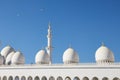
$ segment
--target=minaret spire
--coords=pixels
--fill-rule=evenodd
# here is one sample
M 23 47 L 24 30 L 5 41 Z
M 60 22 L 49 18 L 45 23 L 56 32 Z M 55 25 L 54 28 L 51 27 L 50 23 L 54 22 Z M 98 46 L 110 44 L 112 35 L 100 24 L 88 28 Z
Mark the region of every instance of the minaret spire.
M 52 30 L 51 29 L 51 23 L 49 21 L 48 25 L 48 29 Z
M 51 55 L 52 53 L 52 40 L 51 27 L 50 23 L 49 21 L 48 28 L 48 35 L 47 36 L 48 42 L 46 50 L 47 48 L 47 52 L 50 58 L 50 60 L 49 64 L 52 64 L 52 59 Z

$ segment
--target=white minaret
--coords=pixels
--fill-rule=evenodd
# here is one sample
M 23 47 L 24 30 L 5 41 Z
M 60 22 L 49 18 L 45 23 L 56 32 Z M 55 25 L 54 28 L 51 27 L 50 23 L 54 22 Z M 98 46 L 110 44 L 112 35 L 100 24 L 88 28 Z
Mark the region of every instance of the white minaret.
M 52 37 L 50 24 L 49 22 L 48 27 L 48 33 L 47 37 L 48 41 L 48 44 L 46 49 L 48 54 L 50 58 L 49 64 L 52 64 L 52 56 L 51 58 L 52 50 Z

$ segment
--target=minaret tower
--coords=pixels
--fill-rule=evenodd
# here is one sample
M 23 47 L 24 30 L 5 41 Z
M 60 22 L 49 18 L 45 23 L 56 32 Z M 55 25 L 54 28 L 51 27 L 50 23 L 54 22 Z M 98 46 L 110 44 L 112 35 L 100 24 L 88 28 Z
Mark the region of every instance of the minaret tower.
M 48 27 L 48 33 L 47 37 L 48 41 L 48 44 L 46 49 L 48 54 L 50 58 L 49 64 L 52 64 L 52 56 L 51 58 L 52 50 L 52 40 L 51 27 L 49 22 Z

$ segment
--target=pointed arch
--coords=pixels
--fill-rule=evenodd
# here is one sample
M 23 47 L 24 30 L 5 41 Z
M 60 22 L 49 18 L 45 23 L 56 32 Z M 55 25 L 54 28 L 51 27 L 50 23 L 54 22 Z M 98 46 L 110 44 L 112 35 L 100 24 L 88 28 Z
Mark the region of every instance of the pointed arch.
M 62 80 L 64 79 L 60 76 L 56 78 L 58 79 L 56 80 Z
M 3 80 L 7 80 L 7 77 L 5 76 L 4 75 Z
M 17 75 L 14 80 L 19 80 L 19 77 Z
M 110 80 L 106 77 L 105 77 L 103 78 L 101 79 L 103 80 Z
M 56 79 L 52 76 L 48 79 L 50 80 L 54 80 Z
M 9 80 L 13 80 L 13 77 L 11 76 L 7 79 Z
M 64 79 L 66 80 L 70 80 L 72 79 L 68 76 Z
M 120 80 L 118 77 L 114 77 L 116 78 L 113 78 L 113 80 Z
M 88 77 L 84 77 L 83 80 L 89 80 L 89 78 Z
M 26 80 L 26 78 L 27 77 L 23 76 L 22 75 L 21 80 Z
M 79 77 L 76 76 L 76 78 L 75 76 L 73 80 L 80 80 Z
M 43 80 L 47 80 L 46 76 L 44 76 L 40 79 Z
M 100 80 L 96 77 L 92 77 L 94 78 L 91 80 Z
M 38 76 L 37 76 L 33 79 L 36 80 L 40 80 Z
M 34 79 L 30 76 L 29 75 L 28 80 L 32 80 Z

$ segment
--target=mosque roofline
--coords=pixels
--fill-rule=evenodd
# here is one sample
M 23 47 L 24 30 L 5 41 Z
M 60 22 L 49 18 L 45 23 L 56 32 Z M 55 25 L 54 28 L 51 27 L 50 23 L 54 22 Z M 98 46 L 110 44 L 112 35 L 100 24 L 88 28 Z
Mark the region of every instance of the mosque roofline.
M 46 64 L 48 65 L 46 66 L 68 66 L 66 65 L 75 66 L 80 66 L 84 64 L 85 65 L 90 66 L 88 65 L 93 65 L 93 64 L 93 63 L 78 63 L 80 62 L 80 58 L 78 53 L 70 46 L 69 45 L 69 49 L 68 47 L 63 54 L 62 58 L 63 64 L 52 64 L 52 53 L 53 49 L 52 44 L 52 32 L 50 22 L 48 25 L 47 43 L 47 44 L 45 52 L 40 52 L 41 50 L 38 51 L 35 57 L 35 63 L 37 64 L 30 64 L 29 66 L 31 67 L 30 65 L 39 66 Z M 1 50 L 0 57 L 0 66 L 5 66 L 3 67 L 10 65 L 8 66 L 19 65 L 17 66 L 22 65 L 27 66 L 27 64 L 25 64 L 25 59 L 24 55 L 20 52 L 19 51 L 15 51 L 11 46 L 7 46 L 5 47 Z M 103 42 L 102 41 L 102 45 L 96 50 L 95 54 L 95 58 L 96 64 L 95 62 L 94 65 L 98 64 L 101 65 L 101 64 L 104 65 L 108 64 L 111 65 L 112 63 L 112 66 L 115 61 L 114 53 L 106 46 L 105 46 Z M 11 56 L 10 54 L 12 53 L 10 52 L 15 52 L 15 54 Z M 9 56 L 10 55 L 10 58 Z

